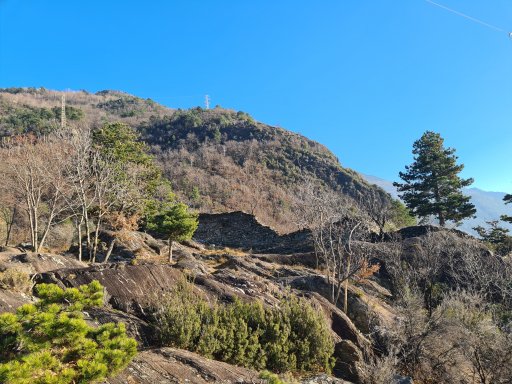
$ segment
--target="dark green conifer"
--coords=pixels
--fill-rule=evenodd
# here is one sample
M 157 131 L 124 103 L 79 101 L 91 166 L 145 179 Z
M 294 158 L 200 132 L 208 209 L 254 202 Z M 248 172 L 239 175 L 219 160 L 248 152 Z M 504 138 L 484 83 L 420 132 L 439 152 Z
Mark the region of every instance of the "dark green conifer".
M 146 218 L 146 228 L 167 237 L 169 241 L 168 256 L 169 262 L 172 262 L 173 241 L 183 241 L 191 239 L 198 226 L 198 214 L 190 210 L 188 206 L 174 199 L 174 195 L 170 194 L 168 199 L 161 201 L 154 200 L 148 204 Z
M 505 202 L 505 204 L 509 204 L 512 203 L 512 194 L 507 194 L 503 199 Z M 511 223 L 512 223 L 512 216 L 504 215 L 502 215 L 501 218 L 501 220 Z
M 499 226 L 499 220 L 495 220 L 493 221 L 485 221 L 489 228 L 486 228 L 479 226 L 473 228 L 479 235 L 485 243 L 486 242 L 499 256 L 507 256 L 512 250 L 512 238 L 509 234 L 509 229 Z
M 399 176 L 405 183 L 393 183 L 401 193 L 401 197 L 413 214 L 423 218 L 433 215 L 438 219 L 440 225 L 444 227 L 447 221 L 452 221 L 457 223 L 466 218 L 474 216 L 476 212 L 474 205 L 470 202 L 470 197 L 463 195 L 461 189 L 473 183 L 473 179 L 463 179 L 458 176 L 465 165 L 456 163 L 455 149 L 443 147 L 444 140 L 438 133 L 427 131 L 413 146 L 414 161 L 410 166 L 406 166 L 406 172 L 400 172 Z

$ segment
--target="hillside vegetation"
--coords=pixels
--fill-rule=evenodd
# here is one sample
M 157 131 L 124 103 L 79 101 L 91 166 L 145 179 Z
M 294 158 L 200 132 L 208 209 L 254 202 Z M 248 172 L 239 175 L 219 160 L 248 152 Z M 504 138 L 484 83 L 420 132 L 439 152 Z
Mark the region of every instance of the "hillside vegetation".
M 102 91 L 95 94 L 81 92 L 66 92 L 66 116 L 69 124 L 76 126 L 98 127 L 107 122 L 123 122 L 134 128 L 150 146 L 151 150 L 180 199 L 202 212 L 211 213 L 240 210 L 254 214 L 264 223 L 282 232 L 289 232 L 297 228 L 291 217 L 291 207 L 294 203 L 297 185 L 308 179 L 357 198 L 371 190 L 388 200 L 387 195 L 378 188 L 370 186 L 354 171 L 342 167 L 335 156 L 324 146 L 295 133 L 258 122 L 246 113 L 217 108 L 209 110 L 198 108 L 187 110 L 173 110 L 162 106 L 149 99 L 143 99 L 115 91 Z M 17 134 L 32 133 L 40 136 L 54 130 L 60 125 L 61 102 L 62 92 L 51 91 L 40 88 L 11 88 L 0 90 L 0 135 L 3 139 Z
M 456 165 L 453 149 L 444 149 L 441 136 L 431 131 L 414 144 L 414 173 L 401 173 L 408 208 L 424 219 L 437 214 L 441 226 L 416 226 L 406 207 L 344 168 L 326 148 L 299 135 L 254 121 L 248 114 L 221 109 L 170 110 L 155 103 L 118 92 L 66 93 L 66 125 L 59 124 L 61 93 L 38 89 L 10 89 L 0 92 L 0 165 L 0 229 L 4 246 L 0 247 L 0 382 L 54 384 L 63 382 L 150 383 L 160 382 L 217 383 L 296 382 L 310 384 L 380 384 L 419 383 L 510 384 L 512 371 L 512 262 L 507 235 L 496 225 L 490 230 L 480 229 L 484 241 L 442 226 L 443 221 L 460 221 L 474 212 L 459 189 L 469 181 L 456 180 L 463 165 Z M 430 169 L 444 170 L 442 177 Z

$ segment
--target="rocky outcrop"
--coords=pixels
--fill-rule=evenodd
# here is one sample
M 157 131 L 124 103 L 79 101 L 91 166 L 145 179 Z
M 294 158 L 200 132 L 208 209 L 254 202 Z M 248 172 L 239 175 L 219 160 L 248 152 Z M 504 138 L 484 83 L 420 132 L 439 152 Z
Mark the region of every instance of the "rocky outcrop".
M 193 269 L 199 271 L 192 280 L 200 295 L 224 302 L 231 301 L 236 297 L 245 301 L 260 300 L 267 305 L 278 305 L 280 298 L 291 289 L 298 291 L 317 308 L 322 311 L 330 324 L 337 347 L 335 357 L 339 360 L 336 367 L 338 377 L 353 380 L 361 360 L 352 357 L 371 354 L 371 344 L 357 328 L 348 316 L 324 297 L 329 290 L 323 277 L 304 267 L 296 268 L 267 261 L 264 257 L 250 255 L 242 256 L 221 255 L 222 262 L 211 268 L 206 264 L 213 261 L 206 255 L 204 259 L 199 253 L 194 256 L 182 257 L 174 266 L 151 263 L 133 265 L 125 263 L 99 264 L 85 268 L 73 269 L 64 269 L 43 273 L 37 276 L 37 281 L 56 283 L 61 286 L 78 286 L 97 279 L 104 286 L 109 307 L 90 312 L 90 317 L 99 323 L 121 321 L 125 323 L 129 334 L 137 339 L 141 348 L 153 348 L 159 343 L 153 337 L 152 330 L 145 321 L 147 307 L 152 301 L 173 290 L 178 283 L 184 279 L 189 270 Z M 149 369 L 141 359 L 140 364 L 142 371 L 134 371 L 137 375 Z M 345 345 L 352 345 L 352 353 L 348 353 Z M 151 359 L 157 358 L 151 354 Z
M 229 284 L 220 277 L 218 278 L 212 275 L 188 275 L 178 268 L 168 265 L 162 264 L 146 263 L 138 265 L 133 265 L 125 263 L 112 263 L 110 264 L 99 264 L 87 268 L 75 269 L 64 269 L 40 274 L 36 278 L 36 282 L 54 283 L 62 287 L 76 287 L 97 280 L 104 286 L 108 304 L 114 309 L 138 316 L 145 316 L 145 309 L 164 294 L 172 291 L 178 283 L 190 276 L 194 282 L 199 294 L 223 301 L 232 301 L 235 296 L 246 301 L 252 299 L 244 290 L 234 284 Z M 244 282 L 244 284 L 251 284 L 251 278 Z
M 414 237 L 419 237 L 424 236 L 430 233 L 442 232 L 446 233 L 450 233 L 464 239 L 469 239 L 473 238 L 473 237 L 462 231 L 455 229 L 446 229 L 438 226 L 430 225 L 419 225 L 417 226 L 412 226 L 403 228 L 396 232 L 400 237 L 402 239 L 408 239 Z
M 68 268 L 83 268 L 88 264 L 78 261 L 75 257 L 69 256 L 45 253 L 37 253 L 13 252 L 12 250 L 7 252 L 0 252 L 0 270 L 11 268 L 14 268 L 28 274 L 33 274 L 40 273 L 57 269 Z
M 27 253 L 16 248 L 2 247 L 0 254 L 0 272 L 8 270 L 14 270 L 26 279 L 22 282 L 24 287 L 3 287 L 0 283 L 0 313 L 5 312 L 14 312 L 16 308 L 26 303 L 33 302 L 33 297 L 29 294 L 32 284 L 28 276 L 39 273 L 61 268 L 84 268 L 86 264 L 80 262 L 73 257 L 69 257 L 55 254 L 39 253 Z
M 33 300 L 29 295 L 2 289 L 0 289 L 0 314 L 4 312 L 15 312 L 16 308 L 24 304 L 32 302 Z
M 185 383 L 196 384 L 219 383 L 265 383 L 259 377 L 258 372 L 248 369 L 231 365 L 221 362 L 208 359 L 188 351 L 170 348 L 162 348 L 140 352 L 125 370 L 114 378 L 107 380 L 104 384 L 118 384 L 135 383 L 144 384 L 167 383 Z
M 86 311 L 86 320 L 96 326 L 103 324 L 112 322 L 117 323 L 121 322 L 125 324 L 127 335 L 137 340 L 139 349 L 147 349 L 159 344 L 153 327 L 141 318 L 124 312 L 106 307 L 101 308 L 91 308 Z
M 151 326 L 147 323 L 148 308 L 165 294 L 173 291 L 179 282 L 187 278 L 192 281 L 198 294 L 210 300 L 230 302 L 237 298 L 245 301 L 260 300 L 266 305 L 272 306 L 279 305 L 280 298 L 291 292 L 304 297 L 316 308 L 323 313 L 330 326 L 335 344 L 336 363 L 334 372 L 338 379 L 316 376 L 310 383 L 344 383 L 338 380 L 360 381 L 358 374 L 365 359 L 372 355 L 372 345 L 364 333 L 369 332 L 368 323 L 376 317 L 391 321 L 393 315 L 384 304 L 390 293 L 375 282 L 360 283 L 358 287 L 350 286 L 348 315 L 329 301 L 330 287 L 324 276 L 314 269 L 316 262 L 314 253 L 264 254 L 230 253 L 229 249 L 218 250 L 204 249 L 194 243 L 177 247 L 175 263 L 170 265 L 159 258 L 159 253 L 165 253 L 166 243 L 145 234 L 127 233 L 117 240 L 121 255 L 114 254 L 112 260 L 136 259 L 131 262 L 117 262 L 93 265 L 85 267 L 68 267 L 40 273 L 35 276 L 36 282 L 55 283 L 63 287 L 75 287 L 97 280 L 105 287 L 106 307 L 89 311 L 89 320 L 98 324 L 109 322 L 122 322 L 126 324 L 128 334 L 136 339 L 143 351 L 123 373 L 108 383 L 184 382 L 188 381 L 201 383 L 206 381 L 231 382 L 259 379 L 252 371 L 209 360 L 189 352 L 168 348 L 154 349 L 160 346 Z M 256 237 L 262 245 L 262 234 L 266 234 L 271 238 L 266 244 L 277 244 L 280 236 L 267 227 L 259 226 L 261 231 Z M 138 248 L 152 254 L 147 260 L 138 257 Z
M 73 269 L 65 269 L 39 274 L 36 279 L 37 282 L 54 283 L 62 287 L 76 287 L 97 280 L 105 287 L 108 303 L 115 309 L 131 314 L 144 315 L 144 307 L 155 297 L 164 292 L 170 291 L 184 277 L 182 272 L 168 265 L 151 264 L 131 265 L 123 263 L 93 265 L 87 268 Z
M 312 251 L 312 245 L 309 231 L 299 231 L 284 235 L 280 235 L 271 228 L 261 224 L 254 216 L 243 212 L 237 211 L 237 212 L 214 214 L 201 214 L 199 218 L 199 225 L 197 230 L 194 235 L 194 240 L 204 243 L 217 246 L 236 248 L 250 250 L 256 253 L 275 253 L 286 254 L 308 252 Z
M 268 380 L 262 380 L 259 373 L 253 370 L 208 359 L 188 351 L 171 348 L 160 348 L 144 351 L 138 354 L 126 369 L 114 378 L 109 379 L 103 384 L 124 384 L 185 383 L 196 384 L 219 383 L 230 383 L 265 384 Z M 299 383 L 306 384 L 353 384 L 342 379 L 323 374 L 303 378 Z

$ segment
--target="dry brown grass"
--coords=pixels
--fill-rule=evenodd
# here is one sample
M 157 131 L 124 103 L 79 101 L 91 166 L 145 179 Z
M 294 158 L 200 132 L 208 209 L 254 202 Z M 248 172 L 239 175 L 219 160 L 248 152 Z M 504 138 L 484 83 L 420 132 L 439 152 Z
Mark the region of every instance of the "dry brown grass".
M 212 256 L 213 255 L 223 256 L 224 255 L 237 256 L 241 257 L 250 255 L 249 254 L 249 253 L 244 251 L 240 249 L 225 247 L 226 248 L 212 249 L 206 249 L 202 251 L 201 252 L 202 255 Z
M 89 93 L 82 91 L 63 91 L 45 90 L 32 93 L 19 93 L 13 94 L 5 92 L 0 92 L 0 99 L 7 101 L 7 103 L 17 107 L 25 106 L 50 109 L 54 107 L 60 107 L 62 95 L 65 93 L 66 105 L 81 109 L 84 113 L 84 120 L 79 122 L 79 125 L 88 125 L 95 126 L 100 125 L 105 121 L 122 121 L 130 125 L 134 126 L 138 124 L 142 121 L 148 119 L 150 115 L 156 115 L 160 116 L 167 115 L 172 115 L 173 110 L 156 104 L 153 110 L 142 113 L 136 116 L 124 117 L 119 116 L 101 108 L 98 108 L 98 104 L 116 100 L 122 97 L 133 97 L 130 95 L 121 93 L 95 94 Z
M 0 273 L 0 288 L 13 291 L 25 293 L 30 293 L 33 287 L 33 283 L 28 274 L 15 268 L 10 268 Z

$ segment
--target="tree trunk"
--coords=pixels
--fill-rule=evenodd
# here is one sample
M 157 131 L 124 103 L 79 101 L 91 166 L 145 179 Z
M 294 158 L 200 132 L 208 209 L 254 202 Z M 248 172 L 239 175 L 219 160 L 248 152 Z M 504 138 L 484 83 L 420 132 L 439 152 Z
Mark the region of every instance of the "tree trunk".
M 89 221 L 87 209 L 86 207 L 83 207 L 82 218 L 84 221 L 86 236 L 86 245 L 87 251 L 90 256 L 92 249 L 91 242 L 91 238 L 89 226 Z
M 98 220 L 96 224 L 94 239 L 93 248 L 92 252 L 89 259 L 90 259 L 90 261 L 94 263 L 96 260 L 97 251 L 98 247 L 99 236 L 99 232 L 101 220 L 101 217 L 98 217 Z
M 110 256 L 114 248 L 116 242 L 116 238 L 114 237 L 111 242 L 109 246 L 106 254 L 103 263 L 107 263 Z
M 436 183 L 434 187 L 434 194 L 435 202 L 440 205 L 441 199 L 441 198 L 438 184 Z M 437 214 L 439 222 L 439 225 L 444 228 L 445 226 L 445 219 L 444 214 L 442 210 L 438 210 Z M 434 179 L 435 178 L 437 177 L 435 172 L 434 171 L 432 175 Z
M 49 215 L 52 215 L 48 218 L 48 222 L 46 225 L 42 236 L 37 248 L 37 252 L 41 252 L 41 251 L 49 233 L 53 219 L 53 212 Z
M 444 228 L 445 226 L 445 221 L 444 214 L 441 212 L 439 212 L 438 217 L 440 226 Z
M 78 250 L 79 254 L 78 256 L 80 263 L 82 260 L 82 227 L 81 221 L 76 220 L 78 241 Z
M 33 248 L 33 252 L 37 252 L 38 248 L 39 248 L 38 241 L 39 241 L 38 236 L 38 222 L 37 213 L 33 215 L 34 221 L 32 227 L 32 231 L 33 245 L 32 250 Z
M 351 264 L 351 260 L 350 256 L 348 256 L 347 265 L 347 277 L 344 284 L 344 299 L 343 310 L 346 315 L 348 312 L 348 287 L 350 272 Z
M 32 250 L 34 253 L 37 249 L 37 222 L 35 217 L 36 213 L 35 213 L 33 208 L 30 204 L 30 202 L 28 198 L 27 201 L 27 206 L 28 204 L 27 212 L 29 217 L 30 229 L 31 240 Z
M 58 202 L 61 195 L 59 189 L 58 191 L 57 187 L 53 193 L 52 199 L 50 202 L 50 213 L 49 211 L 47 222 L 44 229 L 43 234 L 36 251 L 40 252 L 44 245 L 51 228 L 56 215 L 56 211 Z
M 348 280 L 350 279 L 346 279 L 344 285 L 344 299 L 343 310 L 346 315 L 348 312 Z
M 12 213 L 10 218 L 8 222 L 6 220 L 6 235 L 5 246 L 8 246 L 13 225 L 14 222 L 17 209 L 15 205 L 12 210 Z
M 172 261 L 173 244 L 173 242 L 170 238 L 169 240 L 169 244 L 168 257 L 168 262 L 171 263 Z

